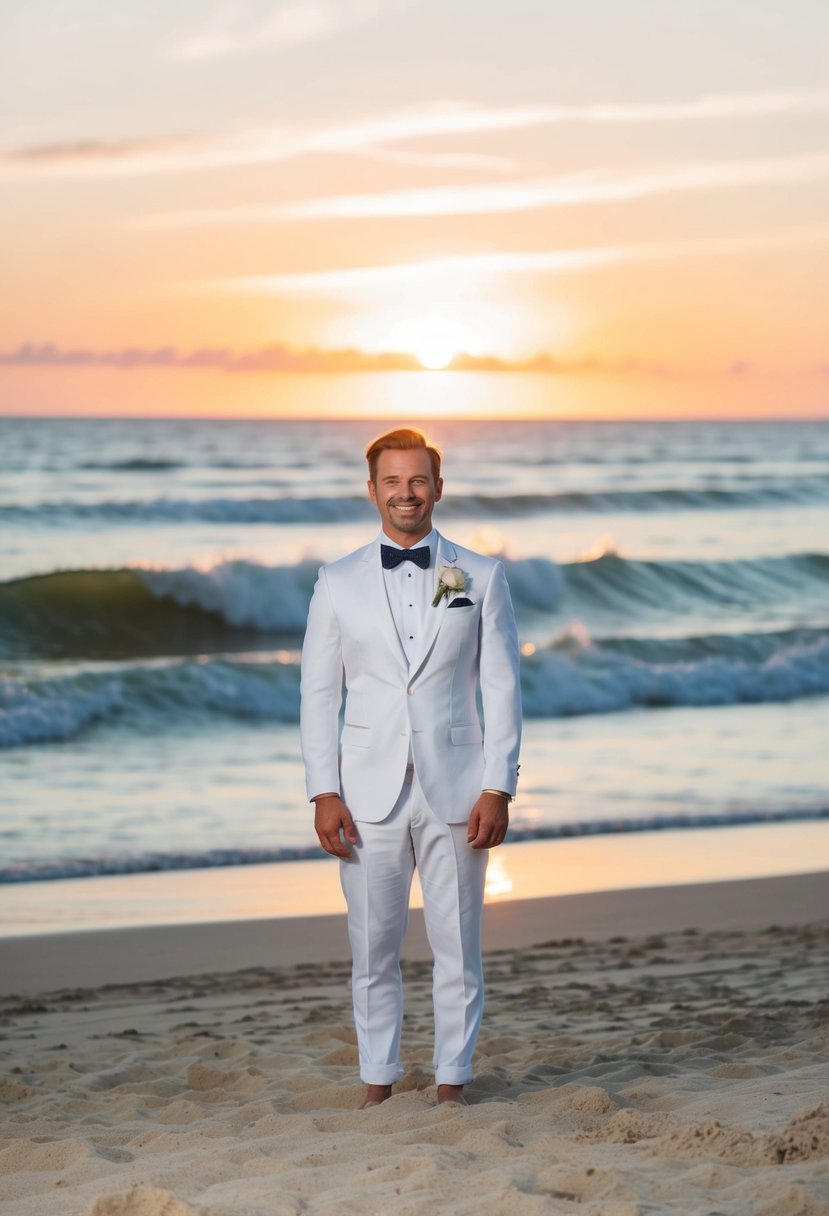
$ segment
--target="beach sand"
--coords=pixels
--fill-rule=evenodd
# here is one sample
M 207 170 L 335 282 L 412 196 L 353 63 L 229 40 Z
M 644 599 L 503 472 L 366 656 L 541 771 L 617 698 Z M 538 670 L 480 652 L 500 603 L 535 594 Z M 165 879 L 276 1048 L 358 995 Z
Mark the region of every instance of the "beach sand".
M 487 908 L 487 1005 L 468 1108 L 436 1106 L 431 1070 L 430 968 L 417 915 L 406 963 L 405 1077 L 384 1106 L 362 1112 L 341 917 L 20 937 L 0 942 L 4 1121 L 0 1146 L 0 1212 L 23 1216 L 281 1216 L 298 1213 L 505 1214 L 812 1216 L 829 1212 L 829 874 L 577 895 L 496 905 Z

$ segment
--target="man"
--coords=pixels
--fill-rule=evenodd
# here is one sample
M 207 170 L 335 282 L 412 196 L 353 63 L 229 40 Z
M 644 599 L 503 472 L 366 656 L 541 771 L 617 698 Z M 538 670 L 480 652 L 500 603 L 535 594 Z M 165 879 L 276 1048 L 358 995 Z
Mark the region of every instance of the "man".
M 339 858 L 353 958 L 352 991 L 362 1079 L 367 1085 L 364 1107 L 385 1102 L 403 1071 L 399 1058 L 403 997 L 399 958 L 407 923 L 410 884 L 416 863 L 423 891 L 425 924 L 434 958 L 435 1067 L 439 1102 L 465 1103 L 463 1087 L 472 1077 L 472 1057 L 482 1015 L 483 989 L 480 932 L 487 850 L 502 843 L 508 826 L 508 804 L 515 792 L 521 727 L 518 639 L 503 564 L 451 543 L 432 528 L 433 509 L 442 496 L 441 454 L 418 429 L 398 429 L 378 438 L 367 448 L 369 497 L 378 509 L 383 531 L 372 543 L 321 569 L 310 607 L 302 658 L 301 738 L 309 799 L 316 804 L 315 827 L 324 850 Z M 484 719 L 483 732 L 475 702 L 479 686 Z M 344 693 L 344 724 L 339 728 Z

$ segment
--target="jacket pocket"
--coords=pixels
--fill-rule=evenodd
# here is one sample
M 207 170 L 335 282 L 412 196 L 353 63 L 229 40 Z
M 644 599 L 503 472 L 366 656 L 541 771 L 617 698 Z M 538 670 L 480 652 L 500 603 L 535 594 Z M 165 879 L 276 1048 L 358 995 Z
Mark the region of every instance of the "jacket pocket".
M 341 741 L 343 745 L 362 747 L 367 748 L 371 746 L 371 738 L 372 732 L 370 727 L 345 722 L 342 729 Z
M 466 723 L 450 725 L 450 731 L 451 741 L 453 745 L 469 745 L 480 744 L 482 741 L 481 725 L 477 722 Z

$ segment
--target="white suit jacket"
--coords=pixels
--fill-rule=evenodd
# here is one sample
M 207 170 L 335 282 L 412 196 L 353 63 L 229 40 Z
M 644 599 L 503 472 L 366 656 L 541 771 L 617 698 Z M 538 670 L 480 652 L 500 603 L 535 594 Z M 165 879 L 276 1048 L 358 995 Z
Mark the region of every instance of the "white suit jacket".
M 379 551 L 380 538 L 349 555 L 321 568 L 310 606 L 302 657 L 301 692 L 301 741 L 309 799 L 320 793 L 339 791 L 354 819 L 378 823 L 390 813 L 403 785 L 410 747 L 421 786 L 432 810 L 446 822 L 465 822 L 482 789 L 492 788 L 515 794 L 521 729 L 518 640 L 513 610 L 502 562 L 452 544 L 438 533 L 436 566 L 458 566 L 466 575 L 466 590 L 428 608 L 420 653 L 410 666 L 397 633 L 385 587 Z M 475 691 L 480 684 L 484 729 L 478 716 Z M 471 599 L 471 605 L 450 607 L 454 599 Z M 339 728 L 344 697 L 344 723 Z

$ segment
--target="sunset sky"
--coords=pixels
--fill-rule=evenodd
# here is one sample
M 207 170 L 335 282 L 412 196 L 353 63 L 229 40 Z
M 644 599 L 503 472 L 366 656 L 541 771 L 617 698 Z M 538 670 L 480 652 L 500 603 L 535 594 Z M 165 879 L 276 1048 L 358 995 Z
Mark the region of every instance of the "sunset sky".
M 118 0 L 0 0 L 3 211 L 0 412 L 198 415 L 503 413 L 560 416 L 829 415 L 829 10 L 824 0 L 244 0 Z

